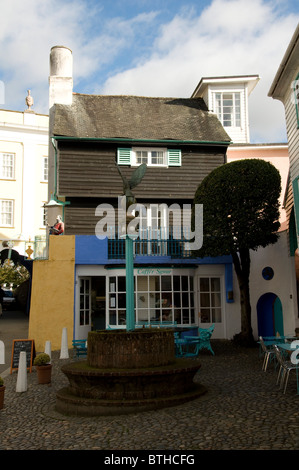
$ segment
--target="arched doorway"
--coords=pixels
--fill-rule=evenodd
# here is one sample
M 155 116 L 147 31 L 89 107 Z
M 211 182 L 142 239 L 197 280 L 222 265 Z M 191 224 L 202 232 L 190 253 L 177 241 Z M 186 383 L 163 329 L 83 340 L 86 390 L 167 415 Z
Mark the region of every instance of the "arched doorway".
M 33 260 L 28 259 L 24 256 L 19 254 L 17 250 L 11 249 L 3 249 L 0 253 L 0 266 L 5 264 L 6 260 L 11 260 L 14 266 L 22 265 L 25 268 L 29 275 L 29 277 L 20 287 L 16 289 L 17 293 L 16 297 L 20 308 L 22 310 L 29 316 L 31 294 L 32 278 L 32 266 Z
M 281 302 L 279 298 L 276 294 L 270 292 L 262 295 L 259 299 L 257 303 L 257 310 L 258 332 L 258 336 L 276 336 L 278 332 L 280 336 L 284 336 L 283 314 Z

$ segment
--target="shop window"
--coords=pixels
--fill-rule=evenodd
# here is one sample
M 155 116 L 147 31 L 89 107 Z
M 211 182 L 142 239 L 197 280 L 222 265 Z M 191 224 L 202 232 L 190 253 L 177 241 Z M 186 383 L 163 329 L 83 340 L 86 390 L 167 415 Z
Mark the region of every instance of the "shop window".
M 193 276 L 189 275 L 174 275 L 141 275 L 135 277 L 135 314 L 136 322 L 168 321 L 177 322 L 178 325 L 189 325 L 195 323 L 194 297 L 193 286 Z M 112 326 L 123 326 L 126 322 L 126 311 L 125 276 L 113 276 L 109 278 L 109 324 Z

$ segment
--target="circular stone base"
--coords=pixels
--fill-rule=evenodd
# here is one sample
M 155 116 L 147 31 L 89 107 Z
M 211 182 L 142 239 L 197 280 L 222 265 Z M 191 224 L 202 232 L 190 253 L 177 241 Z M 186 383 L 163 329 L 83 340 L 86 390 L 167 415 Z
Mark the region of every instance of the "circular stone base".
M 87 417 L 96 416 L 109 416 L 133 413 L 155 410 L 178 405 L 197 398 L 205 394 L 207 390 L 202 385 L 196 385 L 194 391 L 181 395 L 160 398 L 133 400 L 102 400 L 87 398 L 77 397 L 71 394 L 68 387 L 61 389 L 56 396 L 56 411 L 66 415 Z
M 196 360 L 190 360 L 178 359 L 171 365 L 157 368 L 116 370 L 98 369 L 91 368 L 86 362 L 75 363 L 63 366 L 62 370 L 69 380 L 69 386 L 62 389 L 56 394 L 56 410 L 65 414 L 81 416 L 115 415 L 155 409 L 172 406 L 197 398 L 207 391 L 204 387 L 194 383 L 193 379 L 200 366 L 200 362 Z

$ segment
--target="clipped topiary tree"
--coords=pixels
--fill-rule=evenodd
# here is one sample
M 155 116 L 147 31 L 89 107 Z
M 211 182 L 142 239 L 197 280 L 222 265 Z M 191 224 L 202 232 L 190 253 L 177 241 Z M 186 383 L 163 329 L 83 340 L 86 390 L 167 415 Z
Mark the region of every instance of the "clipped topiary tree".
M 256 250 L 260 247 L 265 247 L 276 242 L 278 238 L 279 220 L 279 198 L 281 191 L 281 179 L 279 171 L 271 163 L 258 159 L 244 159 L 225 164 L 212 171 L 199 186 L 194 197 L 194 204 L 203 204 L 203 246 L 196 254 L 201 257 L 212 256 L 231 255 L 239 284 L 241 304 L 241 331 L 234 339 L 247 346 L 253 342 L 253 337 L 251 323 L 251 311 L 249 281 L 250 271 L 250 250 Z

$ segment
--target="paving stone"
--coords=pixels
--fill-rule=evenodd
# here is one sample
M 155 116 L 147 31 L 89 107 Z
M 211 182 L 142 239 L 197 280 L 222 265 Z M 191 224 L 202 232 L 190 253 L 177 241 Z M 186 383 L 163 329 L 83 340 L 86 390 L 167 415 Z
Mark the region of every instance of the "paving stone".
M 86 418 L 62 415 L 55 410 L 56 392 L 68 383 L 60 369 L 63 364 L 72 360 L 60 360 L 58 350 L 52 353 L 53 372 L 51 385 L 38 385 L 35 369 L 27 375 L 28 383 L 28 391 L 21 393 L 16 392 L 17 372 L 5 376 L 5 406 L 0 412 L 1 427 L 0 434 L 0 450 L 7 450 L 171 450 L 299 450 L 299 398 L 297 394 L 295 373 L 290 375 L 287 391 L 285 396 L 276 384 L 277 372 L 271 366 L 267 372 L 262 372 L 262 360 L 258 354 L 258 349 L 246 349 L 238 348 L 228 341 L 214 341 L 213 346 L 215 357 L 206 351 L 201 351 L 202 366 L 195 379 L 207 388 L 207 392 L 203 397 L 178 406 L 160 410 L 123 415 Z

